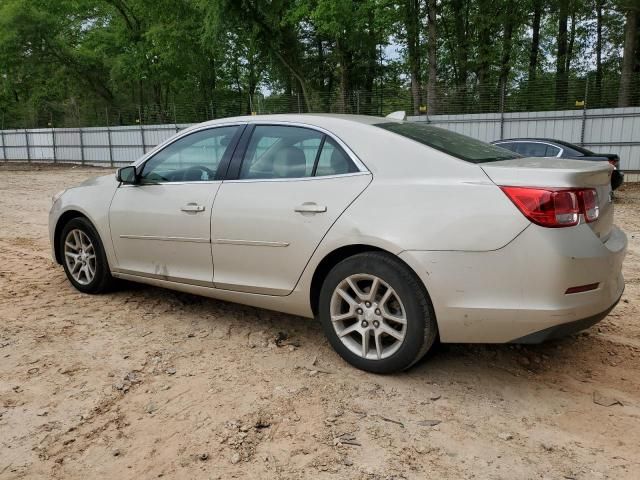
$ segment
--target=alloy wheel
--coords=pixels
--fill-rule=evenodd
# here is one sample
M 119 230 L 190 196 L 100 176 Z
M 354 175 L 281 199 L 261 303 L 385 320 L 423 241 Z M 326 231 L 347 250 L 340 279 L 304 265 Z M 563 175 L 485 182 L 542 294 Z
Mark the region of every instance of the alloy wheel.
M 401 346 L 406 336 L 407 324 L 406 311 L 399 296 L 390 285 L 377 276 L 368 274 L 355 274 L 348 277 L 338 284 L 331 297 L 330 310 L 331 322 L 338 337 L 349 350 L 360 357 L 372 360 L 381 360 L 394 354 Z
M 82 285 L 87 285 L 91 283 L 95 277 L 97 257 L 95 248 L 90 238 L 83 230 L 78 229 L 74 229 L 69 231 L 65 239 L 64 246 L 64 254 L 67 267 L 70 274 L 76 282 Z

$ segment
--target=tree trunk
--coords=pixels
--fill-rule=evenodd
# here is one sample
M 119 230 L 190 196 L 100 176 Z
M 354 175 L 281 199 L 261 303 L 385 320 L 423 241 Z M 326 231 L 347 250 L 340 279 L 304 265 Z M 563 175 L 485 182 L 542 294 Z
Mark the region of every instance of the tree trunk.
M 503 37 L 501 63 L 499 83 L 500 92 L 505 91 L 511 67 L 511 57 L 513 33 L 514 29 L 515 7 L 515 2 L 509 0 L 505 5 L 507 9 L 504 15 Z
M 427 110 L 430 115 L 437 114 L 437 27 L 436 23 L 437 19 L 437 0 L 428 0 L 428 64 L 427 103 Z
M 421 103 L 421 81 L 420 28 L 419 30 L 421 14 L 419 0 L 405 0 L 405 25 L 407 33 L 407 43 L 408 59 L 410 71 L 411 91 L 412 96 L 413 112 L 414 115 L 419 115 L 419 107 Z
M 626 13 L 625 36 L 622 68 L 619 93 L 618 106 L 623 107 L 631 106 L 632 74 L 633 76 L 638 33 L 637 34 L 640 12 L 634 7 L 629 7 Z
M 537 76 L 539 50 L 540 44 L 540 33 L 542 14 L 542 0 L 534 0 L 534 8 L 532 26 L 532 40 L 529 58 L 529 65 L 528 78 L 529 82 L 535 81 Z
M 303 100 L 307 111 L 311 111 L 311 109 L 307 92 L 306 81 L 299 70 L 293 66 L 293 65 L 283 54 L 278 51 L 274 51 L 275 55 L 290 72 L 291 74 L 297 81 L 303 96 Z
M 594 97 L 595 101 L 590 103 L 597 107 L 600 106 L 602 93 L 603 72 L 602 69 L 602 33 L 603 11 L 603 6 L 604 0 L 596 0 L 596 15 L 597 19 L 596 32 L 596 65 L 595 88 Z
M 368 32 L 366 51 L 367 49 L 365 79 L 364 85 L 365 91 L 359 113 L 362 113 L 370 115 L 374 113 L 372 110 L 372 102 L 374 81 L 378 71 L 377 64 L 377 46 L 378 42 L 377 37 L 377 33 L 375 29 L 375 17 L 372 11 L 369 14 L 369 34 Z
M 342 40 L 338 39 L 336 42 L 336 49 L 340 63 L 339 70 L 340 68 L 340 113 L 351 113 L 349 98 L 351 87 L 351 53 L 344 48 Z
M 494 2 L 491 0 L 478 0 L 478 8 L 480 13 L 477 18 L 478 38 L 478 46 L 476 67 L 477 81 L 478 79 L 479 107 L 482 112 L 488 111 L 492 110 L 491 99 L 492 90 L 489 84 L 489 74 L 491 54 L 493 46 L 492 37 L 492 23 L 494 20 Z
M 568 79 L 570 72 L 571 63 L 575 41 L 576 27 L 576 17 L 575 4 L 576 3 L 572 2 L 573 9 L 571 13 L 571 28 L 569 36 L 567 51 L 566 60 L 566 64 L 565 71 Z
M 559 0 L 559 17 L 557 41 L 556 74 L 556 87 L 555 98 L 556 108 L 561 109 L 566 108 L 567 104 L 567 95 L 568 79 L 566 70 L 567 62 L 567 46 L 568 8 L 568 0 Z
M 468 52 L 467 23 L 469 14 L 468 10 L 469 6 L 468 0 L 452 0 L 452 7 L 456 13 L 455 21 L 456 55 L 455 56 L 457 67 L 457 75 L 456 79 L 457 95 L 461 102 L 463 108 L 459 111 L 463 111 L 467 104 L 466 98 L 468 75 Z
M 527 88 L 527 108 L 531 111 L 534 107 L 537 96 L 537 86 L 536 82 L 537 78 L 538 64 L 540 45 L 540 33 L 543 10 L 543 0 L 534 0 L 533 4 L 532 33 L 532 38 L 529 56 L 528 83 Z

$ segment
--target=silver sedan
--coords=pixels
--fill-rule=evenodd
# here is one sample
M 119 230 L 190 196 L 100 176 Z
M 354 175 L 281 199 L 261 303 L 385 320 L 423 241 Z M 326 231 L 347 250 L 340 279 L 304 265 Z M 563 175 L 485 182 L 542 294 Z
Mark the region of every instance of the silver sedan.
M 615 306 L 625 288 L 621 270 L 627 244 L 626 234 L 614 226 L 609 164 L 571 160 L 530 158 L 424 123 L 412 123 L 397 119 L 357 116 L 279 115 L 232 118 L 207 122 L 182 131 L 115 175 L 94 178 L 54 196 L 50 216 L 50 238 L 55 260 L 63 266 L 71 283 L 82 292 L 95 294 L 107 291 L 119 278 L 303 316 L 320 318 L 329 342 L 344 359 L 360 369 L 382 373 L 406 369 L 419 360 L 435 342 L 538 342 L 587 327 L 603 318 Z

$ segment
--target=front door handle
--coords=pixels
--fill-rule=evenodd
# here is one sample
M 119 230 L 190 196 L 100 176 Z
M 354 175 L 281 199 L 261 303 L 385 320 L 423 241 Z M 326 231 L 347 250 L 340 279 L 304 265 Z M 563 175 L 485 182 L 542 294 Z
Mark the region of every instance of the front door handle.
M 194 203 L 190 203 L 185 205 L 181 208 L 181 211 L 191 213 L 203 212 L 205 209 L 205 207 Z
M 307 202 L 295 207 L 294 211 L 300 213 L 323 213 L 327 211 L 327 207 L 322 205 L 318 205 L 313 202 Z

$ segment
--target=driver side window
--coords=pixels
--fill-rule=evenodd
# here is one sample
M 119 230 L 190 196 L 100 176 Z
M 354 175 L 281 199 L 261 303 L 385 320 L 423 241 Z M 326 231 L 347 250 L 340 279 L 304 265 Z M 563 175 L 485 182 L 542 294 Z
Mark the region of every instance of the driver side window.
M 215 128 L 199 131 L 184 137 L 171 144 L 150 158 L 144 165 L 141 175 L 141 183 L 178 182 L 188 182 L 211 181 L 215 179 L 219 165 L 239 127 L 235 126 Z

